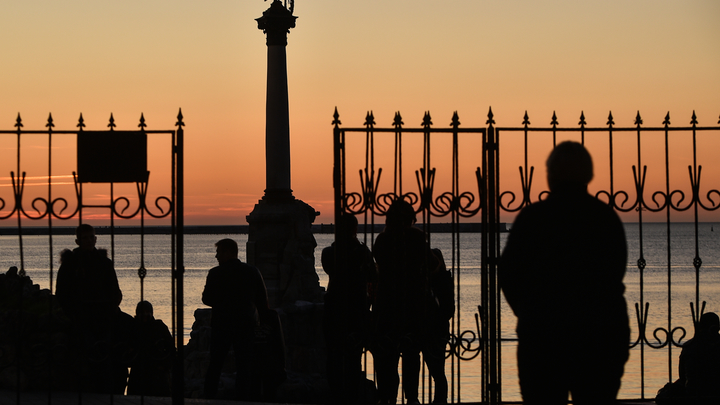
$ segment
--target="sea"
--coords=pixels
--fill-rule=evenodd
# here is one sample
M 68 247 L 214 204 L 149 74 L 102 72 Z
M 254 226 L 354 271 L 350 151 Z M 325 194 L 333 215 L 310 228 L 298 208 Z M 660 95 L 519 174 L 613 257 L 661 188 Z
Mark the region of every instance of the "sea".
M 650 398 L 669 380 L 677 378 L 677 367 L 681 344 L 691 338 L 694 330 L 691 314 L 691 303 L 698 301 L 705 312 L 720 312 L 720 223 L 672 223 L 669 227 L 664 223 L 626 223 L 625 227 L 629 253 L 625 283 L 633 343 L 640 338 L 639 320 L 647 317 L 646 340 L 635 346 L 626 365 L 619 397 L 627 399 Z M 144 255 L 140 255 L 141 235 L 116 235 L 114 258 L 115 267 L 123 294 L 122 310 L 134 316 L 135 306 L 141 297 L 153 303 L 156 318 L 171 324 L 170 235 L 144 235 Z M 246 234 L 200 234 L 185 236 L 184 311 L 184 339 L 188 342 L 196 308 L 205 308 L 200 299 L 208 270 L 216 265 L 214 242 L 227 237 L 236 240 L 240 247 L 240 258 L 244 261 Z M 481 302 L 480 275 L 480 233 L 461 233 L 459 237 L 460 251 L 456 272 L 460 287 L 456 332 L 467 338 L 470 350 L 478 347 L 476 315 Z M 50 288 L 51 268 L 55 280 L 61 250 L 74 247 L 74 235 L 52 236 L 52 252 L 48 236 L 23 236 L 24 266 L 27 275 L 42 288 Z M 503 341 L 501 355 L 503 401 L 517 401 L 521 399 L 517 380 L 515 318 L 503 298 L 501 316 Z M 479 356 L 472 360 L 459 362 L 460 378 L 455 380 L 454 395 L 463 402 L 481 402 L 481 361 Z M 0 271 L 20 265 L 19 236 L 0 236 Z M 319 252 L 332 243 L 333 234 L 316 234 L 316 269 L 320 285 L 326 287 L 328 279 L 320 265 Z M 449 266 L 452 240 L 451 234 L 437 233 L 431 237 L 432 246 L 443 250 Z M 110 235 L 98 235 L 97 247 L 110 249 Z M 142 282 L 137 271 L 141 266 L 148 270 Z M 647 262 L 642 272 L 638 265 L 641 256 Z M 500 240 L 502 247 L 508 234 L 503 233 Z M 668 344 L 668 329 L 675 344 Z M 701 263 L 697 273 L 694 263 Z M 451 368 L 449 361 L 446 369 L 450 374 Z M 561 350 L 555 346 L 547 350 Z

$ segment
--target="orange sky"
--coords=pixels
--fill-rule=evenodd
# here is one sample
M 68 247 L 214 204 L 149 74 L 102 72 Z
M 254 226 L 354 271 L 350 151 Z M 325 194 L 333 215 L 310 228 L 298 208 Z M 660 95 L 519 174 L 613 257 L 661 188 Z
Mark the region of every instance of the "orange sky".
M 631 126 L 638 109 L 646 126 L 659 126 L 669 110 L 673 125 L 687 125 L 694 109 L 701 125 L 717 125 L 720 103 L 720 3 L 713 1 L 503 1 L 367 0 L 361 1 L 297 0 L 297 27 L 289 34 L 288 58 L 293 186 L 294 194 L 322 213 L 317 223 L 332 221 L 332 112 L 337 105 L 344 126 L 361 126 L 367 110 L 373 110 L 378 125 L 390 126 L 394 112 L 400 110 L 407 126 L 419 126 L 424 111 L 430 110 L 436 126 L 447 126 L 454 111 L 458 111 L 463 126 L 483 126 L 488 107 L 492 106 L 498 126 L 519 126 L 526 109 L 534 126 L 546 126 L 555 110 L 562 125 L 575 125 L 582 109 L 589 125 L 604 125 L 611 109 L 617 126 Z M 42 129 L 50 111 L 58 129 L 74 129 L 81 111 L 88 129 L 103 130 L 112 111 L 119 129 L 134 130 L 142 112 L 150 129 L 172 129 L 180 106 L 186 122 L 186 223 L 191 224 L 241 224 L 264 190 L 264 126 L 266 53 L 265 38 L 254 21 L 270 4 L 257 0 L 197 2 L 188 0 L 122 1 L 4 1 L 0 7 L 0 53 L 4 54 L 0 84 L 0 127 L 10 130 L 19 111 L 26 129 Z M 13 168 L 12 138 L 2 137 L 0 177 L 5 178 Z M 543 155 L 535 161 L 537 187 L 542 186 Z M 42 175 L 48 163 L 39 163 L 27 176 Z M 718 144 L 708 139 L 702 151 L 717 150 Z M 58 162 L 58 176 L 73 169 Z M 687 179 L 684 161 L 675 172 Z M 163 177 L 160 168 L 153 168 L 152 179 Z M 6 200 L 8 187 L 0 187 L 0 196 Z M 32 167 L 30 154 L 22 160 Z

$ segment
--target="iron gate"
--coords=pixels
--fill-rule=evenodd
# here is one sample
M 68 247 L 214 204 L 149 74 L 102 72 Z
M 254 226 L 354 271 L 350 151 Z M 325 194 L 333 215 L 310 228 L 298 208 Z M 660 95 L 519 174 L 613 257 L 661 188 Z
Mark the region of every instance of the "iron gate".
M 497 127 L 491 109 L 484 128 L 461 128 L 457 112 L 451 118 L 449 127 L 435 128 L 427 111 L 419 127 L 405 127 L 399 111 L 389 127 L 377 127 L 373 113 L 368 111 L 363 127 L 342 127 L 337 108 L 334 114 L 334 196 L 336 222 L 343 211 L 361 216 L 364 221 L 364 240 L 370 247 L 381 227 L 377 226 L 393 200 L 402 197 L 413 204 L 431 247 L 437 247 L 438 231 L 449 234 L 450 264 L 455 283 L 456 314 L 451 322 L 451 335 L 446 349 L 452 402 L 461 402 L 469 396 L 490 404 L 520 399 L 514 363 L 514 317 L 499 291 L 496 266 L 505 238 L 505 228 L 522 208 L 547 196 L 547 188 L 533 183 L 536 173 L 544 180 L 544 160 L 559 140 L 571 139 L 585 144 L 595 160 L 596 180 L 590 184 L 590 192 L 613 207 L 621 215 L 628 233 L 629 263 L 625 279 L 632 332 L 631 359 L 626 366 L 621 399 L 653 398 L 656 391 L 676 375 L 678 349 L 691 335 L 691 331 L 708 304 L 712 311 L 720 311 L 720 280 L 702 277 L 720 267 L 720 259 L 714 255 L 719 243 L 703 233 L 717 217 L 720 200 L 720 168 L 712 153 L 718 146 L 720 126 L 700 126 L 694 112 L 688 126 L 671 127 L 669 113 L 659 127 L 644 127 L 639 111 L 632 126 L 617 127 L 611 112 L 605 126 L 589 127 L 582 112 L 577 126 L 561 127 L 554 112 L 548 127 L 531 127 L 527 112 L 519 127 Z M 422 395 L 427 403 L 431 397 L 432 383 L 423 371 Z M 479 233 L 481 239 L 474 244 L 461 246 L 467 231 Z M 466 264 L 473 248 L 480 251 L 479 263 L 468 270 Z M 465 279 L 475 277 L 481 281 L 478 287 L 461 288 Z M 480 291 L 478 302 L 466 302 L 465 294 Z M 473 314 L 478 326 L 467 324 Z M 666 357 L 665 365 L 658 364 L 658 356 Z M 704 163 L 706 180 L 700 183 Z M 467 393 L 468 387 L 479 387 L 476 392 Z M 383 168 L 392 172 L 383 178 Z M 704 264 L 703 255 L 712 256 Z M 654 316 L 652 311 L 667 313 Z M 479 378 L 472 370 L 480 370 Z
M 4 163 L 11 162 L 9 176 L 3 178 L 0 187 L 12 188 L 12 193 L 0 193 L 0 224 L 3 228 L 4 239 L 17 237 L 18 249 L 2 259 L 17 266 L 19 277 L 24 278 L 33 272 L 34 280 L 46 285 L 50 294 L 41 294 L 48 316 L 54 313 L 52 296 L 56 274 L 55 265 L 59 251 L 54 249 L 54 239 L 64 234 L 74 235 L 75 226 L 91 219 L 93 212 L 103 212 L 95 222 L 105 226 L 96 229 L 97 234 L 110 234 L 110 258 L 115 261 L 116 237 L 120 228 L 116 225 L 118 220 L 137 220 L 131 231 L 139 237 L 139 248 L 131 254 L 136 258 L 140 300 L 145 299 L 145 278 L 155 270 L 145 267 L 147 219 L 162 219 L 170 234 L 170 252 L 166 268 L 169 272 L 168 285 L 171 295 L 172 333 L 178 351 L 173 368 L 174 387 L 173 403 L 183 403 L 183 369 L 182 365 L 184 337 L 183 315 L 183 153 L 184 121 L 180 110 L 174 130 L 148 130 L 142 113 L 135 131 L 118 131 L 112 113 L 105 131 L 88 131 L 81 113 L 75 130 L 56 130 L 53 117 L 49 115 L 44 130 L 25 130 L 19 113 L 12 131 L 1 131 Z M 15 387 L 4 387 L 14 390 L 20 404 L 24 389 L 47 390 L 50 403 L 53 390 L 58 390 L 56 368 L 76 359 L 60 359 L 58 352 L 63 346 L 52 338 L 52 325 L 48 322 L 46 338 L 31 338 L 19 328 L 32 316 L 24 306 L 38 304 L 21 293 L 22 298 L 17 300 L 16 307 L 3 309 L 3 314 L 16 313 L 13 345 L 3 341 L 0 364 L 6 370 L 11 367 L 15 374 Z M 40 238 L 46 234 L 47 244 L 48 280 L 39 280 L 40 270 L 26 268 L 29 238 Z M 152 156 L 164 156 L 161 167 L 164 182 L 152 182 L 148 168 L 148 140 L 154 145 L 159 141 L 166 152 Z M 100 200 L 89 195 L 87 187 L 102 187 Z M 160 185 L 165 196 L 150 191 Z M 42 374 L 35 380 L 29 376 L 30 372 Z M 83 391 L 77 389 L 78 401 L 82 401 Z M 109 394 L 109 403 L 113 403 L 113 396 Z M 4 316 L 3 322 L 8 322 L 9 316 Z

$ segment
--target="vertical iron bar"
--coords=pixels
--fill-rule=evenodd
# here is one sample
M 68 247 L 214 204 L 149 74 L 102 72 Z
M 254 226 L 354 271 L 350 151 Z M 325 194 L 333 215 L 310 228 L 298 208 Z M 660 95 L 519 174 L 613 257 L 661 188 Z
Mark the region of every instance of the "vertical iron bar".
M 666 228 L 667 250 L 667 275 L 668 279 L 667 283 L 668 291 L 667 299 L 668 303 L 668 329 L 670 336 L 668 355 L 668 381 L 673 382 L 672 365 L 672 351 L 673 345 L 672 330 L 672 285 L 671 281 L 672 277 L 671 268 L 671 207 L 670 195 L 669 154 L 669 111 L 664 123 L 665 128 L 664 132 L 665 150 L 665 166 L 666 186 L 665 191 L 667 200 L 666 203 Z
M 176 295 L 177 304 L 176 307 L 177 316 L 176 335 L 177 357 L 175 363 L 173 378 L 173 405 L 180 405 L 184 404 L 184 369 L 183 365 L 184 357 L 184 291 L 183 287 L 184 267 L 184 131 L 183 126 L 184 126 L 182 113 L 178 113 L 177 132 L 177 144 L 175 145 L 177 157 L 177 186 L 176 190 L 177 208 L 177 232 L 176 236 L 177 240 L 177 268 L 175 273 Z
M 25 274 L 24 265 L 24 260 L 21 213 L 22 213 L 22 197 L 25 175 L 20 173 L 21 162 L 21 130 L 22 124 L 19 122 L 20 118 L 18 113 L 17 136 L 17 176 L 15 188 L 15 208 L 17 212 L 18 233 L 20 256 L 20 268 L 19 273 L 21 276 Z M 16 335 L 16 349 L 17 357 L 16 362 L 17 366 L 16 377 L 17 381 L 16 388 L 16 398 L 17 404 L 21 404 L 21 391 L 20 387 L 21 377 L 21 332 Z M 17 330 L 22 331 L 21 326 L 23 322 L 22 299 L 21 293 L 18 302 L 18 319 Z
M 637 201 L 638 223 L 638 241 L 639 257 L 637 263 L 639 274 L 639 292 L 640 310 L 647 311 L 644 300 L 644 265 L 645 261 L 643 247 L 643 217 L 642 213 L 643 209 L 643 198 L 641 185 L 643 181 L 644 173 L 641 161 L 641 133 L 640 126 L 641 122 L 639 112 L 636 120 L 637 130 L 637 170 L 636 187 Z M 641 371 L 641 398 L 645 398 L 644 392 L 645 386 L 645 375 L 644 371 L 645 357 L 645 345 L 642 341 L 640 346 L 641 356 L 640 355 Z M 641 312 L 641 319 L 645 319 L 645 315 Z
M 52 131 L 53 126 L 51 114 L 49 115 L 47 126 L 48 130 L 48 203 L 46 207 L 48 218 L 48 231 L 49 253 L 49 290 L 52 296 L 53 286 L 53 240 L 52 217 Z M 52 400 L 53 372 L 48 372 L 48 385 L 51 389 L 48 389 L 48 404 L 51 404 Z M 52 328 L 48 324 L 48 347 L 52 349 Z M 48 297 L 48 306 L 49 314 L 53 314 L 53 301 L 52 297 Z M 53 363 L 53 356 L 49 355 L 48 367 L 51 371 Z

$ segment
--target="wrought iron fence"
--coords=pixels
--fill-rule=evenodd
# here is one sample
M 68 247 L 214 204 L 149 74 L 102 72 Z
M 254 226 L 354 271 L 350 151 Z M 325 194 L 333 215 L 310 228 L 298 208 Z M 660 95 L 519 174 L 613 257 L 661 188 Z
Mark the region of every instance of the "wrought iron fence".
M 399 112 L 389 127 L 377 127 L 373 113 L 369 112 L 362 127 L 342 127 L 337 110 L 334 115 L 334 176 L 336 221 L 343 211 L 362 216 L 366 225 L 364 239 L 370 246 L 375 239 L 375 223 L 380 221 L 394 199 L 403 198 L 412 203 L 432 246 L 438 238 L 433 221 L 449 223 L 452 274 L 456 285 L 456 311 L 447 348 L 452 402 L 460 402 L 468 396 L 466 386 L 480 387 L 481 396 L 475 399 L 492 404 L 520 398 L 513 366 L 515 345 L 514 318 L 498 289 L 496 266 L 505 239 L 504 228 L 522 208 L 547 196 L 547 189 L 533 181 L 537 173 L 544 174 L 544 160 L 559 140 L 571 139 L 586 145 L 595 160 L 596 181 L 590 185 L 593 194 L 614 208 L 626 224 L 631 262 L 625 279 L 632 331 L 631 358 L 626 367 L 620 398 L 652 398 L 663 384 L 674 379 L 679 350 L 706 307 L 720 310 L 717 294 L 720 284 L 712 271 L 720 267 L 716 240 L 706 231 L 713 232 L 713 213 L 720 205 L 720 168 L 714 155 L 720 140 L 720 126 L 700 126 L 694 112 L 687 126 L 671 127 L 669 113 L 658 127 L 644 127 L 639 111 L 632 126 L 616 126 L 611 112 L 604 127 L 588 126 L 583 112 L 576 126 L 561 126 L 554 112 L 548 127 L 532 127 L 527 113 L 518 127 L 497 126 L 491 109 L 484 128 L 462 128 L 456 112 L 445 129 L 433 126 L 429 112 L 424 115 L 420 127 L 406 128 Z M 467 267 L 467 245 L 461 249 L 461 240 L 468 239 L 461 230 L 470 222 L 481 223 L 480 238 L 473 247 L 480 251 L 479 263 Z M 429 376 L 424 376 L 423 393 L 429 401 L 433 387 Z M 480 369 L 479 384 L 466 384 L 472 369 Z M 479 277 L 480 286 L 461 288 L 466 278 Z M 481 294 L 469 303 L 464 295 L 479 290 Z M 440 145 L 443 138 L 449 138 L 449 148 Z M 472 313 L 478 326 L 467 324 Z M 381 176 L 391 166 L 391 179 Z M 407 171 L 415 176 L 409 188 Z M 701 183 L 703 163 L 707 168 Z M 446 181 L 436 181 L 443 172 Z M 662 312 L 653 317 L 651 311 Z
M 34 294 L 32 301 L 29 290 L 21 291 L 17 300 L 7 299 L 4 304 L 2 321 L 11 333 L 3 336 L 0 363 L 4 373 L 14 374 L 14 378 L 4 381 L 5 388 L 14 389 L 20 404 L 25 389 L 46 390 L 50 402 L 53 390 L 71 390 L 66 386 L 58 387 L 58 365 L 74 364 L 78 361 L 69 349 L 70 343 L 57 341 L 57 323 L 53 295 L 57 274 L 55 267 L 59 251 L 56 246 L 58 235 L 74 233 L 74 227 L 89 220 L 105 225 L 104 229 L 110 236 L 110 257 L 115 260 L 117 221 L 135 219 L 135 232 L 140 238 L 138 251 L 132 253 L 139 258 L 137 273 L 141 300 L 145 299 L 145 279 L 149 271 L 146 267 L 146 219 L 162 220 L 171 230 L 170 244 L 168 289 L 171 293 L 172 333 L 178 351 L 174 366 L 175 389 L 173 395 L 175 403 L 182 403 L 183 370 L 182 363 L 184 339 L 183 312 L 183 150 L 184 124 L 181 111 L 173 130 L 149 130 L 142 114 L 135 131 L 118 131 L 112 113 L 105 131 L 87 131 L 82 113 L 74 130 L 56 130 L 52 114 L 48 116 L 44 130 L 26 130 L 19 113 L 13 129 L 0 131 L 3 159 L 10 176 L 0 179 L 0 187 L 12 188 L 12 193 L 0 193 L 0 226 L 4 227 L 3 238 L 17 238 L 17 251 L 9 253 L 4 249 L 6 263 L 17 261 L 17 277 L 25 283 L 30 283 L 26 273 L 26 240 L 47 235 L 47 280 L 34 280 L 46 285 L 48 294 Z M 148 168 L 148 139 L 159 139 L 164 145 L 163 178 L 152 182 Z M 103 358 L 109 354 L 100 350 L 103 342 L 96 342 L 88 351 L 97 351 L 87 359 Z M 163 181 L 163 194 L 152 199 L 150 190 Z M 100 197 L 89 195 L 87 187 L 103 187 Z M 8 279 L 16 274 L 9 274 L 5 278 L 5 297 L 10 297 Z M 78 401 L 82 400 L 84 388 L 77 383 Z M 93 212 L 102 212 L 101 219 L 89 218 Z M 27 326 L 32 319 L 37 325 Z M 30 184 L 43 187 L 26 187 Z M 42 254 L 36 249 L 33 254 Z

